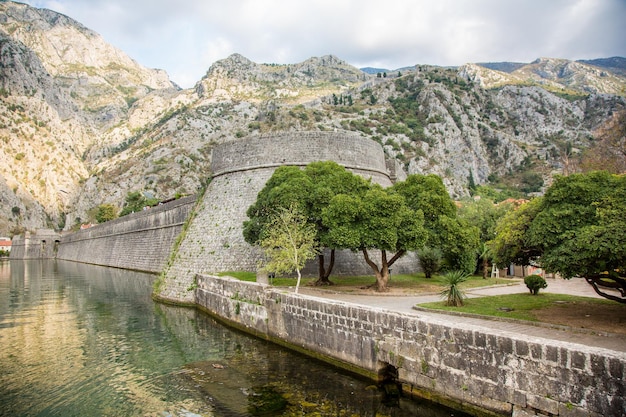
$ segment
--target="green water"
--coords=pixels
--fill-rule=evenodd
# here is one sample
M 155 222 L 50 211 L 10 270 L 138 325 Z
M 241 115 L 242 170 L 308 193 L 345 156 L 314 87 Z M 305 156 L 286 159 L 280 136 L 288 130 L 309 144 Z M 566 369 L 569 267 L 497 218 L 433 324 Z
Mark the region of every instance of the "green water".
M 153 275 L 62 261 L 0 261 L 0 416 L 247 416 L 275 408 L 264 415 L 281 416 L 458 416 L 462 414 L 441 407 L 402 398 L 399 402 L 385 402 L 381 393 L 372 383 L 266 342 L 226 328 L 195 309 L 172 307 L 153 302 L 150 296 Z

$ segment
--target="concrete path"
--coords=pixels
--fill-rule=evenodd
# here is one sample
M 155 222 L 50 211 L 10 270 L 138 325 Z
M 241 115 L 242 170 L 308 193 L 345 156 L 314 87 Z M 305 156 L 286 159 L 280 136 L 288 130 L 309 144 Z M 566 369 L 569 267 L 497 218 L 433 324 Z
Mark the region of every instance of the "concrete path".
M 626 353 L 626 335 L 619 335 L 602 333 L 598 334 L 584 329 L 576 329 L 560 326 L 543 325 L 514 320 L 487 319 L 420 310 L 414 308 L 417 304 L 442 300 L 438 294 L 420 295 L 386 295 L 376 294 L 370 295 L 343 293 L 330 290 L 307 287 L 300 287 L 300 293 L 318 297 L 330 299 L 424 317 L 437 321 L 459 324 L 472 327 L 487 328 L 492 331 L 525 335 L 529 337 L 555 340 L 611 350 Z M 543 292 L 566 294 L 597 298 L 601 298 L 584 279 L 576 279 L 566 280 L 548 278 L 548 287 Z M 520 293 L 527 293 L 528 289 L 522 282 L 516 284 L 473 289 L 466 292 L 467 296 L 471 298 L 485 296 Z

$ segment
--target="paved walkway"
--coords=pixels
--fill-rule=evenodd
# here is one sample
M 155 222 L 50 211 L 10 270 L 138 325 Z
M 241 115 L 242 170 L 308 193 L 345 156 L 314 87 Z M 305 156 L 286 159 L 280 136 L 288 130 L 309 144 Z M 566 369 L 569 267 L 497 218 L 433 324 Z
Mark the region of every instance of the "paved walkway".
M 438 294 L 420 295 L 384 295 L 378 294 L 370 295 L 343 293 L 334 291 L 330 289 L 321 289 L 309 287 L 301 287 L 299 293 L 361 305 L 385 309 L 392 311 L 424 317 L 441 322 L 450 322 L 491 329 L 500 332 L 511 332 L 517 335 L 523 334 L 529 337 L 535 337 L 579 344 L 626 353 L 626 335 L 619 335 L 595 334 L 590 331 L 574 329 L 561 326 L 537 325 L 515 320 L 508 320 L 488 319 L 449 314 L 431 311 L 418 310 L 414 309 L 415 304 L 442 300 Z M 583 279 L 547 279 L 548 287 L 542 291 L 547 292 L 601 298 Z M 517 284 L 473 289 L 466 292 L 469 298 L 504 294 L 527 293 L 528 289 L 522 282 Z

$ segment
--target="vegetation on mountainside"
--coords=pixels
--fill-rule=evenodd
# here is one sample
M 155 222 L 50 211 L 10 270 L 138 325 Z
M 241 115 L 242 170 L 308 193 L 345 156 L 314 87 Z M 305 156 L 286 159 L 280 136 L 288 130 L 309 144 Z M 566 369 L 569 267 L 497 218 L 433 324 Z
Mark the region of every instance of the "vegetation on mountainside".
M 158 203 L 159 200 L 153 197 L 147 197 L 142 193 L 138 191 L 134 191 L 127 194 L 124 205 L 119 215 L 122 216 L 132 213 L 141 211 L 148 207 L 152 206 Z

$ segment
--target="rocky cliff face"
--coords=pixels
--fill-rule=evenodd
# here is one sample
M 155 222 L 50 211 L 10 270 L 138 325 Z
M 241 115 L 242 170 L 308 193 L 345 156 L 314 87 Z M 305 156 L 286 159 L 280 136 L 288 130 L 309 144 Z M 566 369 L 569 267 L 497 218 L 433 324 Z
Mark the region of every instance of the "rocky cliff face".
M 582 150 L 590 144 L 594 130 L 614 113 L 625 108 L 625 78 L 617 71 L 585 63 L 548 59 L 511 66 L 508 72 L 471 64 L 453 70 L 420 65 L 381 77 L 365 73 L 332 56 L 313 58 L 298 64 L 282 65 L 258 64 L 236 54 L 214 64 L 192 89 L 182 90 L 170 82 L 165 72 L 143 68 L 125 54 L 104 42 L 100 36 L 64 15 L 11 2 L 0 2 L 0 236 L 18 230 L 43 227 L 66 228 L 93 218 L 93 207 L 106 202 L 121 207 L 128 192 L 137 191 L 163 199 L 195 192 L 210 176 L 211 150 L 216 143 L 262 133 L 301 130 L 354 130 L 381 143 L 390 157 L 398 159 L 407 173 L 435 173 L 441 175 L 453 196 L 466 195 L 469 183 L 483 184 L 530 171 L 549 182 L 552 173 L 564 169 L 564 149 Z

